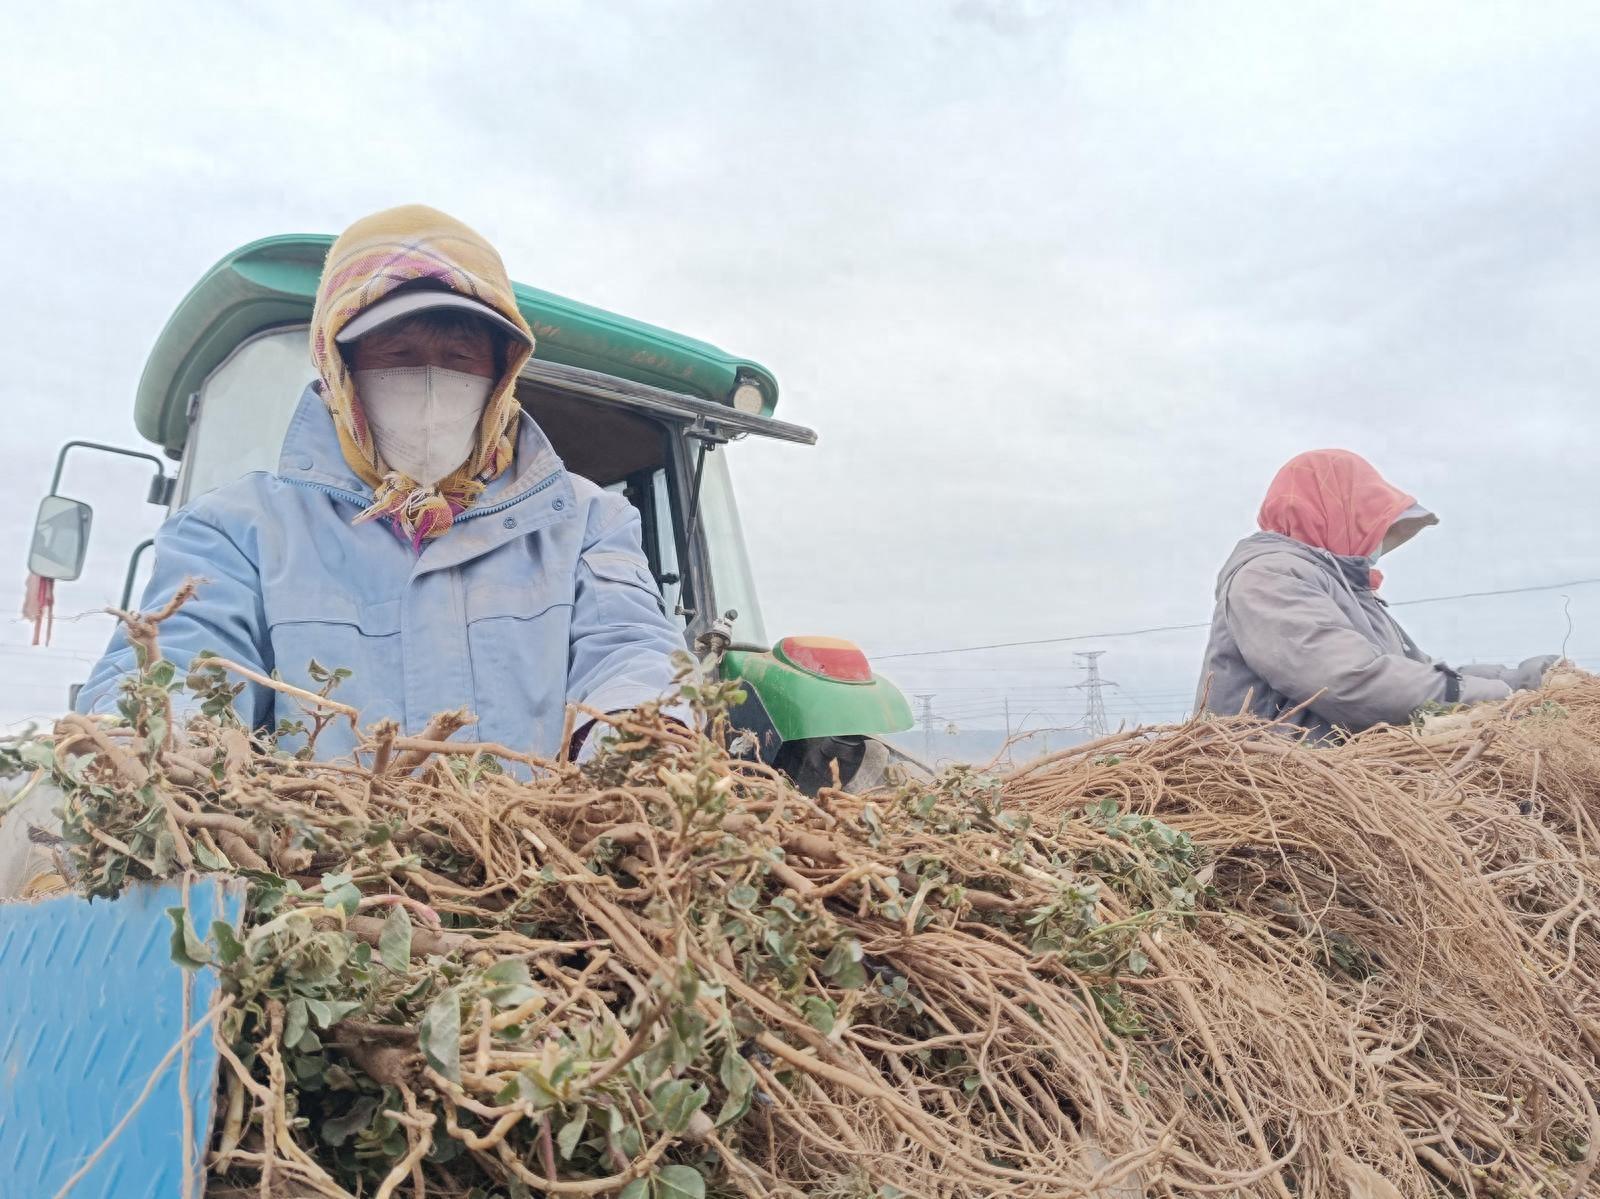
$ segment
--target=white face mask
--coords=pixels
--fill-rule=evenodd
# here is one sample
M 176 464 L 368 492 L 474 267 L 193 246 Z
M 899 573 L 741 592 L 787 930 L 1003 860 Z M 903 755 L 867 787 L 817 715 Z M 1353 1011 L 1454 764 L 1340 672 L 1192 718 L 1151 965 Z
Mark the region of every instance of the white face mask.
M 423 486 L 432 486 L 462 465 L 472 454 L 494 379 L 432 366 L 353 371 L 357 392 L 383 466 L 402 473 Z

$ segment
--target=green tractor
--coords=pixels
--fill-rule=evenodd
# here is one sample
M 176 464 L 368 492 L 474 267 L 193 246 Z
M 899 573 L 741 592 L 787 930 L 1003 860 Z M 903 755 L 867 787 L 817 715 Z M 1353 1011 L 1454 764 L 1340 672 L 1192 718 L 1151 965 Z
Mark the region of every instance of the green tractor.
M 518 384 L 519 401 L 544 430 L 570 470 L 626 497 L 641 513 L 645 552 L 668 609 L 682 621 L 685 644 L 745 684 L 746 702 L 733 714 L 740 750 L 780 768 L 810 792 L 837 779 L 855 791 L 878 785 L 896 760 L 917 769 L 879 738 L 914 723 L 905 695 L 875 673 L 857 646 L 831 638 L 791 637 L 769 643 L 762 621 L 723 446 L 749 435 L 813 445 L 814 432 L 773 418 L 779 390 L 769 370 L 703 343 L 519 284 L 515 296 L 539 343 Z M 139 432 L 177 468 L 172 476 L 155 454 L 75 440 L 63 447 L 36 525 L 28 569 L 50 583 L 78 578 L 86 553 L 91 513 L 87 505 L 57 494 L 65 458 L 73 449 L 146 457 L 157 471 L 147 499 L 171 510 L 252 470 L 272 470 L 298 397 L 314 375 L 307 335 L 315 291 L 332 237 L 288 234 L 256 241 L 228 255 L 204 276 L 177 307 L 151 352 L 139 384 L 134 415 Z M 146 540 L 130 552 L 122 605 L 129 608 Z

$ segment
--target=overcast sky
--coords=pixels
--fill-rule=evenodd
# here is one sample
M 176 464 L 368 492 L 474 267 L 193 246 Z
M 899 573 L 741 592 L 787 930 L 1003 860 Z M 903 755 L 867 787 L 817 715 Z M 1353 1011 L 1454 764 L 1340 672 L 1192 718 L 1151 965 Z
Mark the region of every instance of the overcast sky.
M 1206 621 L 1215 574 L 1285 458 L 1329 444 L 1362 452 L 1444 520 L 1386 564 L 1392 600 L 1600 577 L 1595 491 L 1600 337 L 1600 4 L 1563 3 L 931 2 L 320 4 L 280 2 L 10 5 L 0 23 L 0 221 L 7 234 L 0 394 L 12 431 L 0 444 L 7 500 L 0 544 L 20 604 L 28 527 L 60 442 L 76 435 L 134 446 L 132 395 L 149 346 L 176 302 L 211 263 L 239 244 L 274 232 L 336 231 L 373 209 L 414 201 L 441 206 L 491 237 L 517 279 L 700 337 L 771 366 L 783 391 L 777 415 L 818 429 L 817 448 L 740 443 L 731 457 L 769 631 L 848 635 L 877 655 Z M 1006 694 L 1017 722 L 1071 724 L 1084 708 L 1072 651 L 1104 648 L 1112 718 L 1174 718 L 1189 706 L 1204 634 L 1185 632 L 881 662 L 883 670 L 963 726 L 997 724 Z M 1568 632 L 1561 591 L 1410 607 L 1399 614 L 1429 652 L 1465 662 L 1559 651 Z M 62 488 L 97 508 L 89 570 L 57 594 L 64 619 L 116 600 L 130 547 L 157 525 L 141 466 L 82 460 Z M 0 621 L 0 721 L 55 713 L 110 634 L 106 616 L 60 620 L 53 649 L 32 650 L 22 621 Z M 1571 655 L 1600 666 L 1600 586 L 1570 588 Z

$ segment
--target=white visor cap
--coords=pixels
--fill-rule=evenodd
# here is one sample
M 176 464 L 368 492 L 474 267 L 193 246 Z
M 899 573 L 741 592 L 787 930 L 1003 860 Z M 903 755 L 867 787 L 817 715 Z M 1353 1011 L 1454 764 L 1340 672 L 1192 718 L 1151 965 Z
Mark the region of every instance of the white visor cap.
M 1438 524 L 1439 520 L 1436 515 L 1419 504 L 1413 504 L 1394 520 L 1385 534 L 1381 547 L 1382 552 L 1389 553 L 1411 539 L 1424 528 Z
M 497 329 L 526 345 L 531 343 L 527 333 L 496 310 L 472 298 L 450 291 L 433 288 L 408 288 L 365 309 L 341 329 L 334 340 L 340 345 L 348 344 L 383 326 L 422 312 L 444 310 L 465 311 L 484 320 Z

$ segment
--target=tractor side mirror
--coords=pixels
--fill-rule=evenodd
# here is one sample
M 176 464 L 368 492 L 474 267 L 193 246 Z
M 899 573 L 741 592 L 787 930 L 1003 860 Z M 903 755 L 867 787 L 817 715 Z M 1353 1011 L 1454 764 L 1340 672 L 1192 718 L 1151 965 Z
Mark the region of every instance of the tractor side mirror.
M 85 503 L 51 493 L 41 501 L 34 529 L 28 565 L 32 573 L 46 579 L 72 581 L 79 577 L 86 557 L 93 510 Z

